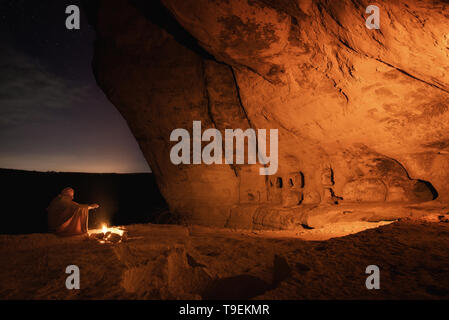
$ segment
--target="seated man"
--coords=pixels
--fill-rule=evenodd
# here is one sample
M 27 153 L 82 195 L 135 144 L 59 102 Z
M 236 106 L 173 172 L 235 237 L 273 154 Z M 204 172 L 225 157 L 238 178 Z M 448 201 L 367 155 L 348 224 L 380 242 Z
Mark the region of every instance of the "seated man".
M 87 233 L 88 229 L 88 213 L 90 209 L 95 209 L 100 206 L 97 204 L 87 205 L 79 204 L 73 201 L 74 195 L 74 190 L 71 188 L 65 188 L 57 197 L 53 199 L 47 209 L 48 215 L 48 221 L 49 231 L 64 236 L 69 236 L 83 234 Z

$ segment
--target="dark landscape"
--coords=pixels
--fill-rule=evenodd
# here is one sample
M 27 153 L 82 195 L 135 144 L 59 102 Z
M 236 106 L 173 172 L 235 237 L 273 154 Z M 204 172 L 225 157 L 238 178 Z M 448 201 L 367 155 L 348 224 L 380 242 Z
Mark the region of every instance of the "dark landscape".
M 110 225 L 124 225 L 134 223 L 144 223 L 153 222 L 167 211 L 167 206 L 158 189 L 151 173 L 135 174 L 103 174 L 81 173 L 37 172 L 16 170 L 0 169 L 0 180 L 2 184 L 2 198 L 5 204 L 2 209 L 3 219 L 0 225 L 0 234 L 47 233 L 47 214 L 46 209 L 52 199 L 58 195 L 63 188 L 70 187 L 75 189 L 75 201 L 84 204 L 96 203 L 101 204 L 99 208 L 89 214 L 89 228 L 99 227 L 103 223 Z

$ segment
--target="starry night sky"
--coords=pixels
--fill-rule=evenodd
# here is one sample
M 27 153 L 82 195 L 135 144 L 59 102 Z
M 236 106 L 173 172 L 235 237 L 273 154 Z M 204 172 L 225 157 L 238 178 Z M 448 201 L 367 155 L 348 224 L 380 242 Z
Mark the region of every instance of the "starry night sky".
M 96 84 L 92 71 L 91 64 L 95 32 L 88 23 L 79 1 L 75 0 L 0 0 L 0 168 L 8 168 L 43 171 L 108 172 L 126 173 L 131 172 L 150 172 L 149 168 L 125 121 Z M 65 21 L 68 16 L 65 12 L 66 7 L 71 4 L 78 5 L 81 9 L 81 30 L 66 30 Z

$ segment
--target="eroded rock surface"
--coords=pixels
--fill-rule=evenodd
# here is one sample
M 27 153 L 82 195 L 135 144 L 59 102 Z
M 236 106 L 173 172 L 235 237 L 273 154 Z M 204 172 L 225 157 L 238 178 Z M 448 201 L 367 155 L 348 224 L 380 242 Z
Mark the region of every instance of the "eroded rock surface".
M 173 212 L 180 214 L 193 223 L 215 226 L 237 226 L 249 228 L 259 225 L 276 229 L 284 229 L 306 223 L 309 209 L 355 203 L 406 204 L 435 201 L 448 202 L 449 94 L 449 21 L 447 1 L 378 1 L 381 23 L 380 30 L 370 30 L 365 27 L 367 1 L 245 0 L 210 1 L 204 0 L 173 0 L 151 1 L 109 0 L 99 2 L 98 10 L 93 14 L 97 32 L 94 68 L 98 83 L 127 121 L 154 173 L 161 191 Z M 260 176 L 258 165 L 173 165 L 170 161 L 170 149 L 175 143 L 169 140 L 171 131 L 177 128 L 192 130 L 193 120 L 201 120 L 203 128 L 273 129 L 279 129 L 279 170 L 274 176 Z

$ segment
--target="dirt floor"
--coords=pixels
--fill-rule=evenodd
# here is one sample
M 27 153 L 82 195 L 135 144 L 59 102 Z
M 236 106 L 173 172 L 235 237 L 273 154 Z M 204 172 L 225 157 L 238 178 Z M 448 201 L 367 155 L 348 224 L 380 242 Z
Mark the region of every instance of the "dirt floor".
M 371 223 L 366 222 L 339 224 L 320 229 L 293 231 L 251 231 L 168 225 L 127 225 L 129 239 L 120 244 L 102 244 L 95 240 L 84 237 L 62 238 L 50 234 L 0 235 L 0 299 L 264 299 L 449 299 L 449 223 L 406 220 L 389 223 L 385 222 Z M 67 275 L 65 271 L 68 265 L 76 265 L 80 268 L 81 290 L 68 290 L 65 286 Z M 377 265 L 380 269 L 380 290 L 366 290 L 365 281 L 368 276 L 365 272 L 367 265 Z

